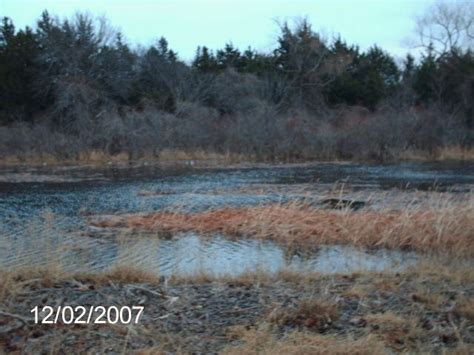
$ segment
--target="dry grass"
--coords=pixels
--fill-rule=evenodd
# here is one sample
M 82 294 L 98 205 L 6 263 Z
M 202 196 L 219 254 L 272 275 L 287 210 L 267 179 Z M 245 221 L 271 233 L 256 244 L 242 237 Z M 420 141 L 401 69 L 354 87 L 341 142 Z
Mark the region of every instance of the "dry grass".
M 396 349 L 399 348 L 401 349 L 406 348 L 408 342 L 414 342 L 420 335 L 416 333 L 421 330 L 417 326 L 415 321 L 401 317 L 391 312 L 370 314 L 364 318 L 372 329 L 372 331 L 376 334 L 387 344 L 391 347 Z
M 42 287 L 51 287 L 56 283 L 66 280 L 79 280 L 83 283 L 93 287 L 99 287 L 108 283 L 124 284 L 143 283 L 156 284 L 160 283 L 159 276 L 143 270 L 124 266 L 118 266 L 99 273 L 67 273 L 57 268 L 46 267 L 42 268 L 25 268 L 9 271 L 0 269 L 0 302 L 8 296 L 13 296 L 22 292 L 23 289 L 33 282 L 39 282 Z
M 131 155 L 125 152 L 112 155 L 100 150 L 91 150 L 82 152 L 78 156 L 71 158 L 62 158 L 52 154 L 45 153 L 30 155 L 9 155 L 0 157 L 0 164 L 5 166 L 22 164 L 31 165 L 40 165 L 45 164 L 49 165 L 72 164 L 97 164 L 127 162 L 131 160 Z M 189 151 L 165 149 L 156 154 L 151 153 L 144 153 L 139 159 L 134 158 L 133 161 L 180 161 L 185 160 L 230 162 L 228 163 L 242 162 L 273 161 L 274 157 L 270 156 L 266 157 L 259 157 L 227 152 L 228 153 L 221 153 L 201 150 Z M 440 148 L 432 152 L 421 150 L 409 150 L 397 153 L 394 159 L 397 161 L 438 161 L 455 160 L 474 161 L 474 148 L 465 148 L 458 146 L 449 146 Z M 302 161 L 338 161 L 338 157 L 334 154 L 322 154 L 324 155 L 313 154 L 306 157 Z M 287 157 L 282 160 L 288 163 L 293 162 L 301 162 L 302 160 L 294 159 Z
M 163 350 L 163 348 L 159 346 L 156 347 L 148 348 L 144 349 L 140 349 L 137 351 L 133 353 L 136 355 L 164 355 L 170 353 Z M 183 352 L 178 351 L 173 353 L 177 354 L 185 354 L 185 352 L 184 352 Z
M 229 162 L 250 161 L 254 161 L 256 158 L 249 156 L 245 156 L 238 154 L 228 152 L 226 153 L 208 152 L 201 150 L 192 151 L 172 150 L 164 149 L 159 154 L 159 160 L 164 161 L 174 161 L 185 160 L 189 161 L 194 160 L 205 160 L 220 161 Z
M 78 274 L 77 277 L 86 280 L 93 283 L 97 285 L 102 285 L 111 282 L 122 284 L 137 283 L 142 283 L 159 284 L 159 276 L 151 272 L 135 268 L 124 266 L 117 266 L 113 268 L 108 270 L 101 273 L 96 273 Z
M 419 150 L 410 150 L 398 153 L 396 159 L 398 160 L 419 161 L 442 161 L 455 160 L 474 161 L 474 148 L 465 148 L 458 146 L 449 146 L 447 147 L 442 147 L 431 153 L 427 151 Z
M 356 340 L 349 337 L 324 336 L 317 334 L 297 331 L 290 333 L 279 339 L 272 335 L 272 333 L 264 329 L 250 330 L 243 333 L 241 337 L 243 344 L 237 347 L 229 347 L 224 350 L 223 354 L 233 355 L 248 354 L 334 354 L 346 355 L 353 354 L 365 354 L 370 353 L 379 354 L 386 353 L 386 349 L 383 343 L 377 340 L 372 336 L 363 337 Z
M 314 329 L 319 331 L 323 331 L 330 327 L 331 324 L 339 318 L 339 312 L 336 305 L 332 302 L 320 299 L 308 299 L 300 302 L 296 308 L 284 308 L 286 309 L 277 308 L 272 311 L 268 317 L 268 321 L 272 324 L 282 327 L 286 325 L 295 325 L 301 328 Z
M 265 354 L 353 354 L 402 352 L 427 353 L 435 350 L 450 350 L 460 354 L 468 353 L 472 346 L 467 329 L 473 321 L 472 285 L 474 281 L 474 270 L 468 260 L 463 263 L 454 261 L 444 264 L 440 258 L 429 261 L 427 257 L 420 267 L 400 272 L 373 273 L 369 272 L 335 275 L 299 274 L 288 271 L 279 274 L 249 273 L 239 277 L 225 278 L 202 275 L 196 280 L 175 278 L 156 287 L 183 299 L 196 288 L 221 292 L 225 297 L 231 289 L 233 295 L 248 292 L 257 292 L 263 301 L 261 312 L 253 323 L 237 323 L 225 329 L 225 353 L 232 354 L 260 353 Z M 140 290 L 160 281 L 148 272 L 121 267 L 96 274 L 68 274 L 46 269 L 0 272 L 0 292 L 6 300 L 0 308 L 10 313 L 23 314 L 17 309 L 9 309 L 7 305 L 22 302 L 41 291 L 47 294 L 62 287 L 75 290 L 76 294 L 100 294 L 107 289 L 120 289 L 120 284 L 124 285 L 123 290 L 133 289 L 134 283 Z M 169 334 L 161 333 L 153 328 L 168 319 L 158 321 L 154 318 L 138 336 L 150 336 L 150 347 L 142 350 L 143 354 L 186 352 L 202 340 L 199 334 Z M 81 329 L 70 328 L 58 333 L 58 352 L 68 346 L 66 341 L 73 333 L 77 338 L 88 339 Z M 234 313 L 235 302 L 229 295 L 229 317 L 242 314 Z M 104 335 L 104 347 L 97 343 L 97 351 L 106 348 L 111 340 Z M 356 287 L 361 289 L 360 295 L 354 299 L 349 293 Z M 189 311 L 202 301 L 196 297 L 189 307 Z M 444 299 L 442 307 L 433 307 L 432 303 Z M 177 304 L 164 313 L 159 307 L 158 315 L 169 314 Z M 222 312 L 204 307 L 203 312 Z M 116 293 L 136 297 L 130 292 Z M 454 298 L 454 308 L 449 306 Z M 130 303 L 138 301 L 130 297 Z
M 416 292 L 411 294 L 411 299 L 415 302 L 421 303 L 425 305 L 429 308 L 434 310 L 438 310 L 442 304 L 443 303 L 443 299 L 442 295 L 436 294 L 432 294 L 425 292 Z
M 370 289 L 367 285 L 363 285 L 359 284 L 356 283 L 342 293 L 344 297 L 352 298 L 361 299 L 365 298 L 367 296 Z
M 231 163 L 246 161 L 248 162 L 255 161 L 255 157 L 231 153 L 206 152 L 201 150 L 193 151 L 171 150 L 165 149 L 157 155 L 150 153 L 146 153 L 138 158 L 134 158 L 128 153 L 120 153 L 112 155 L 100 150 L 92 150 L 79 153 L 78 156 L 71 158 L 63 158 L 50 154 L 40 154 L 24 156 L 11 155 L 0 157 L 0 165 L 6 166 L 25 165 L 44 165 L 95 164 L 102 165 L 108 163 L 121 163 L 133 161 L 154 161 L 158 162 L 179 161 L 211 161 Z
M 57 281 L 67 276 L 55 268 L 22 268 L 14 271 L 0 270 L 0 303 L 8 296 L 13 296 L 22 292 L 23 288 L 28 286 L 32 282 L 39 281 L 43 287 L 50 287 Z
M 455 313 L 466 318 L 467 319 L 473 324 L 474 324 L 474 298 L 463 298 L 457 302 L 455 309 Z
M 438 160 L 474 160 L 474 148 L 465 148 L 458 146 L 453 146 L 451 147 L 445 147 L 439 150 L 438 153 Z
M 109 216 L 99 221 L 90 221 L 93 226 L 108 228 L 112 227 L 131 228 L 135 230 L 177 232 L 193 231 L 204 234 L 219 233 L 235 236 L 245 236 L 263 239 L 269 239 L 285 244 L 315 245 L 322 244 L 349 244 L 371 248 L 378 247 L 393 249 L 407 249 L 427 252 L 434 251 L 469 256 L 474 256 L 474 200 L 472 196 L 464 205 L 442 205 L 427 210 L 412 208 L 399 211 L 386 210 L 353 212 L 349 210 L 338 211 L 313 208 L 301 203 L 278 204 L 257 207 L 239 208 L 225 208 L 192 214 L 163 212 L 144 215 Z
M 418 275 L 416 276 L 429 279 L 435 283 L 442 283 L 448 280 L 452 283 L 458 285 L 474 285 L 474 270 L 472 260 L 473 259 L 453 258 L 448 255 L 435 258 L 432 257 L 420 258 L 416 265 L 411 267 L 404 271 L 405 274 Z
M 80 153 L 77 157 L 71 158 L 63 158 L 50 154 L 40 154 L 24 156 L 17 156 L 15 155 L 5 156 L 0 159 L 0 165 L 5 165 L 5 166 L 22 164 L 31 166 L 40 165 L 54 165 L 85 164 L 104 164 L 110 162 L 124 162 L 130 160 L 129 154 L 123 153 L 112 155 L 106 153 L 102 151 L 93 150 Z

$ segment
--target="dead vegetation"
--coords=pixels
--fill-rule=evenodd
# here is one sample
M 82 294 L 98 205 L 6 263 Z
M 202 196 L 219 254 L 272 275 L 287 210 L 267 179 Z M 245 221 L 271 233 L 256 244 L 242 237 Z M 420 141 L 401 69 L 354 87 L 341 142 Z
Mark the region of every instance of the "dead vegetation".
M 269 317 L 269 322 L 281 327 L 292 325 L 296 325 L 297 327 L 313 329 L 323 332 L 331 326 L 331 324 L 339 318 L 339 314 L 336 304 L 333 303 L 326 300 L 314 299 L 307 299 L 301 301 L 295 308 L 289 309 L 276 309 Z
M 455 312 L 456 314 L 464 317 L 470 321 L 470 322 L 474 323 L 474 297 L 469 297 L 471 298 L 464 298 L 458 301 L 455 308 Z
M 422 252 L 417 266 L 398 272 L 369 273 L 363 272 L 336 275 L 303 274 L 287 270 L 273 275 L 262 271 L 231 277 L 216 278 L 204 273 L 187 277 L 161 278 L 154 274 L 124 266 L 97 273 L 66 273 L 54 262 L 44 269 L 0 270 L 0 352 L 49 353 L 105 352 L 150 354 L 165 353 L 220 352 L 228 354 L 303 354 L 429 353 L 470 353 L 474 347 L 474 270 L 472 266 L 474 205 L 472 195 L 453 205 L 438 195 L 431 205 L 416 205 L 402 210 L 365 208 L 359 211 L 318 209 L 303 201 L 246 208 L 227 208 L 190 214 L 180 212 L 114 216 L 91 220 L 92 225 L 104 228 L 124 228 L 128 238 L 128 230 L 177 232 L 188 231 L 210 234 L 217 232 L 233 235 L 275 240 L 281 243 L 308 246 L 322 244 L 351 244 L 360 246 L 416 250 Z M 32 324 L 30 311 L 35 305 L 145 305 L 145 314 L 142 323 L 132 327 L 121 325 L 54 326 Z M 52 216 L 46 215 L 45 220 L 52 225 Z
M 420 334 L 416 334 L 422 330 L 417 327 L 416 321 L 408 317 L 404 318 L 391 312 L 386 312 L 384 313 L 380 313 L 370 314 L 364 317 L 363 319 L 368 325 L 373 333 L 377 334 L 384 342 L 394 349 L 401 350 L 408 347 L 415 348 L 417 339 L 420 339 Z
M 117 266 L 106 271 L 99 273 L 74 273 L 76 274 L 67 273 L 61 270 L 47 267 L 43 268 L 24 268 L 12 271 L 2 270 L 2 274 L 0 277 L 0 302 L 9 297 L 13 297 L 24 292 L 33 282 L 40 287 L 51 288 L 54 284 L 67 279 L 70 280 L 81 279 L 90 286 L 91 290 L 109 283 L 124 284 L 143 283 L 154 284 L 158 284 L 160 280 L 158 276 L 149 272 L 134 268 L 122 266 Z
M 17 154 L 3 155 L 0 159 L 0 166 L 4 167 L 25 165 L 26 166 L 35 166 L 92 165 L 119 164 L 123 163 L 136 164 L 142 162 L 159 163 L 188 161 L 207 162 L 223 164 L 243 163 L 254 164 L 274 161 L 272 156 L 259 157 L 251 154 L 242 154 L 229 152 L 221 153 L 210 150 L 195 150 L 163 149 L 157 154 L 151 152 L 143 153 L 140 157 L 136 157 L 129 153 L 110 154 L 101 150 L 88 150 L 78 153 L 74 158 L 65 158 L 59 155 L 45 153 Z M 433 152 L 420 150 L 405 150 L 392 154 L 391 159 L 397 161 L 474 161 L 474 148 L 467 148 L 456 146 L 441 147 Z M 299 159 L 292 157 L 277 159 L 288 163 L 296 163 L 320 161 L 337 161 L 338 156 L 313 154 L 303 159 Z M 351 159 L 355 161 L 371 161 L 365 157 L 358 159 Z
M 356 340 L 349 337 L 325 336 L 305 332 L 295 331 L 282 338 L 278 339 L 270 332 L 266 330 L 251 330 L 243 333 L 241 338 L 244 345 L 237 347 L 229 347 L 224 350 L 223 354 L 231 355 L 250 354 L 254 353 L 265 354 L 299 354 L 325 354 L 358 355 L 367 354 L 369 350 L 373 353 L 383 353 L 387 350 L 383 343 L 377 340 L 372 336 L 363 337 Z
M 84 151 L 72 158 L 67 159 L 56 155 L 44 153 L 42 154 L 18 155 L 6 155 L 0 158 L 0 167 L 24 165 L 29 166 L 49 165 L 53 166 L 74 165 L 97 165 L 129 163 L 137 164 L 141 162 L 164 163 L 168 162 L 195 161 L 208 161 L 213 163 L 228 164 L 244 161 L 251 162 L 256 159 L 251 156 L 245 156 L 234 153 L 220 153 L 212 151 L 196 150 L 188 150 L 190 151 L 180 150 L 164 149 L 156 154 L 150 153 L 142 154 L 138 159 L 127 153 L 109 154 L 105 151 L 97 150 L 90 150 Z
M 122 268 L 96 274 L 71 274 L 51 272 L 46 269 L 5 272 L 0 275 L 2 298 L 0 302 L 0 351 L 9 352 L 15 351 L 28 352 L 46 351 L 53 354 L 97 351 L 136 352 L 143 354 L 205 352 L 220 352 L 230 354 L 300 354 L 408 352 L 412 353 L 441 352 L 469 353 L 474 345 L 474 320 L 472 316 L 472 300 L 474 296 L 474 273 L 470 264 L 447 264 L 440 260 L 432 260 L 430 264 L 400 273 L 361 273 L 336 275 L 300 274 L 247 274 L 239 278 L 202 278 L 197 280 L 181 278 L 164 281 L 137 270 Z M 36 325 L 31 322 L 31 307 L 45 305 L 144 305 L 145 309 L 142 322 L 132 327 L 121 325 Z M 413 295 L 423 293 L 440 299 L 435 308 L 427 299 L 417 299 Z M 347 292 L 357 286 L 365 291 L 355 298 Z
M 407 249 L 425 252 L 437 251 L 457 255 L 474 256 L 474 200 L 471 195 L 466 202 L 456 205 L 445 204 L 441 201 L 426 210 L 424 207 L 399 210 L 390 209 L 353 211 L 348 208 L 339 211 L 314 208 L 303 202 L 295 202 L 243 208 L 225 208 L 189 214 L 185 213 L 169 212 L 116 216 L 106 216 L 99 219 L 91 219 L 90 224 L 96 227 L 107 228 L 127 228 L 139 231 L 163 231 L 171 233 L 193 231 L 204 234 L 221 233 L 232 236 L 244 236 L 263 239 L 270 239 L 283 244 L 296 244 L 313 246 L 321 244 L 348 244 L 371 248 Z

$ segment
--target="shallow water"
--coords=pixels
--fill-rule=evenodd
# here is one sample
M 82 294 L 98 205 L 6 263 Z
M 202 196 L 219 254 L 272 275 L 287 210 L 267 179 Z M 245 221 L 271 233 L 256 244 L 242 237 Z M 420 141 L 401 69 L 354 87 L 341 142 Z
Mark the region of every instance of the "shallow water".
M 229 275 L 233 276 L 247 272 L 263 271 L 272 273 L 284 270 L 299 272 L 342 273 L 365 270 L 369 271 L 398 270 L 416 263 L 416 254 L 396 251 L 378 250 L 370 252 L 348 246 L 322 246 L 316 250 L 301 252 L 285 248 L 272 243 L 246 239 L 235 240 L 218 235 L 204 237 L 191 233 L 176 236 L 170 240 L 162 240 L 155 238 L 139 238 L 119 241 L 108 239 L 87 238 L 83 240 L 68 238 L 38 247 L 38 243 L 34 242 L 30 253 L 24 253 L 21 248 L 28 248 L 28 242 L 16 250 L 2 248 L 0 255 L 4 267 L 59 265 L 66 271 L 98 271 L 114 265 L 122 265 L 133 266 L 165 276 L 178 275 L 190 275 L 202 273 L 220 276 Z
M 387 251 L 367 252 L 348 247 L 323 247 L 304 256 L 271 243 L 244 239 L 236 240 L 218 236 L 202 238 L 192 234 L 176 236 L 170 241 L 148 236 L 138 236 L 124 240 L 120 237 L 91 238 L 80 234 L 87 229 L 84 215 L 154 211 L 179 208 L 186 211 L 194 211 L 225 206 L 240 206 L 260 204 L 297 198 L 303 189 L 317 197 L 322 196 L 338 180 L 355 191 L 369 194 L 387 191 L 385 198 L 417 190 L 452 190 L 460 196 L 474 186 L 474 165 L 469 163 L 408 163 L 396 165 L 378 165 L 321 163 L 308 165 L 216 170 L 209 169 L 142 167 L 131 169 L 58 169 L 44 168 L 28 173 L 60 177 L 55 183 L 53 178 L 43 182 L 0 182 L 0 264 L 8 268 L 61 262 L 66 269 L 99 270 L 119 263 L 146 268 L 164 275 L 200 272 L 219 274 L 237 274 L 247 270 L 261 269 L 273 272 L 287 268 L 303 271 L 315 271 L 324 273 L 354 271 L 362 269 L 377 270 L 400 268 L 413 263 L 416 258 L 414 254 Z M 4 177 L 22 173 L 11 169 L 2 172 Z

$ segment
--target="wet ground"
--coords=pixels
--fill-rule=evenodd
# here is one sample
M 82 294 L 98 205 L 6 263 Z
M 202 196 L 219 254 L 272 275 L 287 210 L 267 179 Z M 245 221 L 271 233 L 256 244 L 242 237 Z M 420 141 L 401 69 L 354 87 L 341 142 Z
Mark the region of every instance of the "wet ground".
M 0 265 L 8 268 L 61 262 L 65 268 L 99 270 L 118 263 L 144 267 L 164 275 L 203 272 L 217 274 L 234 274 L 257 269 L 276 271 L 286 268 L 327 273 L 352 271 L 360 269 L 378 270 L 391 269 L 414 263 L 417 255 L 379 250 L 370 252 L 337 246 L 320 248 L 303 254 L 297 250 L 288 250 L 272 243 L 242 239 L 236 240 L 219 235 L 204 238 L 191 234 L 158 238 L 154 236 L 123 236 L 118 233 L 106 236 L 91 236 L 86 221 L 88 215 L 175 210 L 196 211 L 225 206 L 245 206 L 303 198 L 319 199 L 330 196 L 340 196 L 367 201 L 369 208 L 391 207 L 402 208 L 424 201 L 434 190 L 461 199 L 474 187 L 474 163 L 447 163 L 406 163 L 395 165 L 370 165 L 347 163 L 327 163 L 275 166 L 242 167 L 237 166 L 220 169 L 195 168 L 189 165 L 178 167 L 169 166 L 109 167 L 103 168 L 45 167 L 33 169 L 15 168 L 3 169 L 0 174 Z

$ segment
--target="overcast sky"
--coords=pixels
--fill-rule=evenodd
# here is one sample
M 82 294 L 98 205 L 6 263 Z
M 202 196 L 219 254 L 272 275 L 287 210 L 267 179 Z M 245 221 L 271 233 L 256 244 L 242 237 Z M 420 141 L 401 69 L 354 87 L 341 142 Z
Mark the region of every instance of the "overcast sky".
M 403 41 L 413 33 L 414 16 L 421 13 L 434 0 L 272 0 L 222 0 L 218 1 L 188 0 L 134 0 L 80 0 L 0 0 L 0 16 L 11 17 L 17 27 L 32 26 L 43 10 L 47 9 L 52 14 L 67 18 L 77 11 L 88 11 L 95 15 L 105 15 L 115 27 L 122 31 L 129 43 L 148 45 L 161 36 L 167 37 L 171 48 L 178 52 L 181 58 L 187 60 L 193 58 L 197 45 L 205 45 L 213 49 L 222 48 L 227 41 L 244 50 L 249 45 L 261 51 L 269 51 L 276 47 L 277 29 L 276 21 L 306 16 L 313 25 L 314 30 L 322 31 L 329 37 L 335 34 L 339 34 L 350 43 L 358 44 L 363 50 L 376 43 L 400 58 L 411 49 Z

